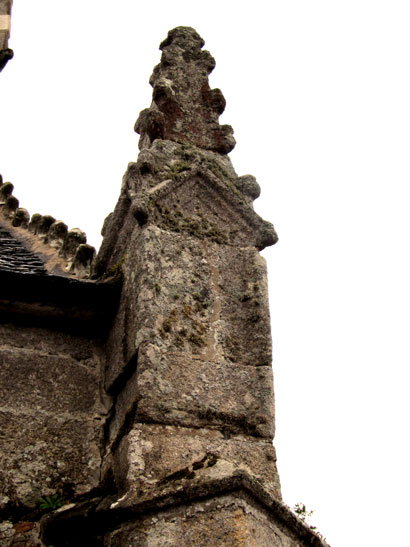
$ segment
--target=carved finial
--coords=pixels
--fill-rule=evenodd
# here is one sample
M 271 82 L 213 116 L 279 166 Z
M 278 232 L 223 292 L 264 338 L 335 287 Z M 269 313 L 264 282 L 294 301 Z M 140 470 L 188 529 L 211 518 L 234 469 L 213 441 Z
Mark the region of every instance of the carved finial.
M 57 220 L 51 225 L 47 235 L 46 242 L 52 247 L 58 251 L 60 251 L 62 248 L 67 235 L 68 229 L 67 225 L 62 221 Z
M 36 232 L 42 240 L 46 239 L 51 226 L 52 226 L 55 221 L 56 223 L 56 219 L 50 215 L 44 215 L 40 217 L 42 218 L 38 221 L 38 224 L 36 228 Z
M 87 240 L 86 235 L 83 231 L 78 228 L 75 228 L 68 231 L 63 244 L 60 254 L 63 258 L 70 259 L 74 257 L 76 253 L 77 249 L 80 244 L 85 244 Z
M 75 255 L 70 268 L 70 273 L 74 274 L 81 278 L 87 278 L 90 276 L 92 268 L 96 253 L 95 248 L 87 244 L 80 244 L 77 248 Z
M 12 225 L 15 227 L 18 227 L 22 228 L 27 229 L 30 221 L 30 215 L 26 208 L 17 208 L 14 217 L 12 221 Z
M 219 88 L 211 90 L 208 81 L 208 76 L 215 66 L 215 61 L 208 51 L 202 50 L 204 41 L 192 27 L 177 27 L 169 32 L 167 38 L 159 45 L 163 52 L 160 64 L 155 67 L 150 82 L 153 87 L 153 101 L 150 108 L 142 111 L 135 125 L 135 130 L 141 135 L 140 148 L 149 147 L 155 139 L 165 139 L 181 143 L 191 144 L 204 149 L 226 154 L 234 148 L 235 142 L 231 125 L 220 125 L 218 119 L 225 107 L 225 100 Z
M 0 191 L 0 203 L 5 203 L 8 197 L 12 195 L 14 188 L 13 184 L 9 182 L 6 182 L 1 184 Z

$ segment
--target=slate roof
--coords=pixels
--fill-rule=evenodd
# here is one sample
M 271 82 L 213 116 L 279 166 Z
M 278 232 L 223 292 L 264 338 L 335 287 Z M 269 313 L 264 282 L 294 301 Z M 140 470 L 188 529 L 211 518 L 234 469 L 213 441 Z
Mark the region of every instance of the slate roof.
M 48 274 L 43 263 L 38 256 L 28 250 L 17 240 L 2 226 L 0 224 L 0 271 L 5 271 L 17 273 L 40 274 Z
M 107 282 L 89 281 L 49 271 L 39 256 L 26 248 L 24 244 L 12 234 L 13 229 L 0 223 L 0 322 L 33 323 L 37 326 L 68 329 L 72 332 L 91 333 L 100 336 L 108 329 L 118 305 L 121 288 L 121 278 Z

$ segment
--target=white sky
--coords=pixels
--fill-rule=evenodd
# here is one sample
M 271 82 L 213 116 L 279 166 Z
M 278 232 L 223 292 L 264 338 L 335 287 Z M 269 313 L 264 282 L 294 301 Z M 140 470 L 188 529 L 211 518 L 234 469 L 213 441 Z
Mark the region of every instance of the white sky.
M 0 75 L 0 172 L 15 185 L 15 194 L 30 213 L 50 214 L 86 231 L 90 243 L 98 247 L 103 219 L 114 208 L 127 162 L 136 160 L 138 137 L 132 130 L 139 111 L 150 105 L 151 89 L 147 81 L 160 56 L 158 47 L 168 30 L 178 25 L 194 26 L 217 61 L 210 85 L 221 88 L 228 103 L 221 121 L 233 125 L 238 146 L 230 156 L 239 175 L 253 173 L 261 184 L 262 196 L 255 204 L 260 215 L 274 223 L 281 241 L 265 253 L 269 268 L 277 418 L 276 446 L 284 499 L 290 506 L 299 500 L 315 511 L 313 521 L 333 547 L 378 546 L 410 547 L 408 502 L 410 487 L 409 404 L 410 224 L 409 206 L 410 86 L 410 3 L 397 0 L 290 0 L 250 1 L 230 0 L 138 2 L 134 0 L 14 0 L 11 45 L 16 55 Z

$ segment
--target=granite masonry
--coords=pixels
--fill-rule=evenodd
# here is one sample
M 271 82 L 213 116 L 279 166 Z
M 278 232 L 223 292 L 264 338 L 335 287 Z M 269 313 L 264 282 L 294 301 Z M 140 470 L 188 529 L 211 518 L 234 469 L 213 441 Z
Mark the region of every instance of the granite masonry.
M 220 89 L 209 88 L 208 77 L 216 63 L 193 28 L 176 27 L 161 44 L 162 56 L 150 79 L 153 90 L 152 106 L 141 112 L 134 129 L 140 134 L 138 159 L 126 171 L 116 207 L 103 224 L 103 242 L 97 257 L 82 231 L 48 215 L 29 214 L 14 196 L 12 183 L 0 181 L 0 546 L 169 546 L 173 545 L 286 546 L 325 545 L 324 541 L 292 513 L 282 501 L 274 446 L 274 403 L 266 265 L 258 251 L 278 241 L 273 226 L 255 213 L 252 201 L 259 196 L 260 188 L 253 175 L 237 176 L 228 155 L 235 145 L 232 128 L 217 121 L 226 104 Z

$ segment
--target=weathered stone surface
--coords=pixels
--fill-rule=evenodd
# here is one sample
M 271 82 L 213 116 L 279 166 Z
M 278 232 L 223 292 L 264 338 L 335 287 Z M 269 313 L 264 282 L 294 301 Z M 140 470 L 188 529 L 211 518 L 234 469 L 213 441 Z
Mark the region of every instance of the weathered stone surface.
M 30 216 L 28 211 L 24 208 L 18 208 L 15 213 L 12 223 L 13 226 L 22 228 L 27 229 L 30 220 Z
M 292 526 L 293 522 L 287 522 L 264 508 L 243 492 L 236 492 L 207 500 L 197 501 L 190 504 L 171 508 L 152 515 L 143 516 L 133 522 L 123 525 L 113 532 L 106 535 L 104 544 L 110 547 L 119 547 L 125 545 L 137 547 L 183 545 L 202 545 L 234 547 L 302 547 L 308 545 L 325 546 L 318 536 L 301 527 Z
M 100 349 L 93 341 L 87 338 L 59 331 L 27 326 L 23 327 L 11 324 L 0 324 L 0 339 L 1 347 L 14 348 L 21 348 L 25 350 L 37 351 L 43 355 L 49 355 L 69 357 L 85 366 L 89 370 L 98 370 L 100 365 Z
M 104 237 L 98 257 L 96 271 L 100 275 L 113 269 L 120 263 L 126 253 L 130 238 L 138 223 L 142 225 L 153 224 L 173 233 L 183 233 L 201 239 L 238 246 L 254 246 L 261 249 L 276 242 L 277 236 L 272 225 L 268 222 L 264 221 L 254 212 L 248 190 L 244 191 L 244 184 L 240 182 L 228 157 L 217 153 L 189 145 L 183 145 L 170 141 L 156 139 L 149 149 L 143 149 L 136 163 L 130 164 L 124 177 L 120 198 L 114 212 L 108 218 L 104 228 Z
M 67 235 L 68 229 L 67 225 L 61 221 L 55 221 L 50 227 L 48 232 L 46 242 L 52 247 L 58 251 L 62 249 L 65 239 Z
M 157 228 L 151 227 L 134 233 L 132 247 L 134 251 L 127 256 L 125 268 L 134 273 L 124 278 L 125 287 L 124 294 L 128 295 L 122 302 L 108 345 L 110 366 L 107 372 L 107 387 L 111 386 L 143 341 L 152 341 L 165 350 L 171 348 L 185 347 L 189 353 L 198 354 L 206 343 L 206 334 L 212 314 L 211 302 L 209 298 L 201 300 L 202 290 L 209 290 L 210 270 L 201 248 L 194 239 L 188 246 L 185 238 L 164 232 Z
M 14 188 L 13 184 L 10 182 L 1 182 L 0 187 L 0 200 L 3 204 L 4 203 L 8 197 L 12 195 Z
M 77 248 L 69 270 L 73 274 L 81 278 L 86 278 L 90 277 L 94 260 L 96 255 L 95 248 L 85 243 L 80 243 Z
M 56 221 L 56 219 L 50 215 L 43 215 L 39 221 L 38 223 L 37 232 L 36 232 L 41 238 L 46 239 L 47 236 L 51 227 Z
M 201 545 L 268 546 L 303 547 L 307 546 L 326 547 L 326 543 L 305 524 L 284 504 L 270 495 L 253 479 L 241 471 L 220 481 L 216 480 L 199 483 L 193 487 L 181 485 L 177 489 L 164 487 L 156 496 L 148 496 L 134 491 L 130 496 L 124 495 L 116 501 L 96 499 L 90 503 L 72 504 L 43 518 L 41 539 L 48 545 L 119 545 L 142 546 Z
M 41 545 L 40 534 L 40 524 L 37 522 L 21 521 L 23 522 L 14 523 L 11 521 L 7 520 L 0 523 L 0 543 L 1 547 L 38 547 Z
M 224 434 L 217 430 L 143 424 L 137 424 L 124 438 L 116 451 L 114 468 L 117 480 L 122 492 L 138 492 L 142 495 L 161 487 L 173 483 L 176 489 L 180 485 L 195 480 L 214 480 L 241 471 L 264 484 L 265 489 L 277 498 L 281 498 L 280 486 L 275 464 L 276 459 L 275 450 L 269 440 L 258 440 L 248 436 L 233 436 L 229 438 Z
M 27 411 L 7 410 L 0 408 L 0 431 L 7 431 L 7 439 L 0 438 L 0 493 L 8 497 L 13 504 L 17 503 L 27 506 L 35 506 L 40 496 L 53 494 L 67 488 L 77 494 L 84 493 L 98 486 L 100 475 L 102 435 L 98 422 L 73 415 L 57 415 L 50 406 L 50 413 L 32 409 Z
M 151 344 L 140 349 L 138 363 L 138 398 L 137 421 L 176 424 L 187 426 L 217 426 L 222 429 L 236 433 L 247 433 L 260 437 L 273 438 L 274 430 L 272 381 L 272 371 L 270 366 L 260 367 L 249 367 L 221 360 L 211 361 L 190 358 L 178 351 L 163 353 Z
M 156 139 L 167 139 L 182 143 L 188 143 L 224 154 L 230 152 L 235 145 L 232 128 L 227 125 L 220 126 L 218 120 L 225 108 L 225 99 L 219 89 L 209 89 L 208 76 L 216 64 L 209 51 L 202 51 L 204 42 L 194 29 L 187 27 L 178 27 L 170 31 L 160 47 L 163 51 L 160 64 L 155 67 L 149 83 L 153 86 L 153 101 L 150 108 L 142 111 L 136 123 L 135 130 L 141 134 L 140 149 L 148 146 Z
M 6 198 L 6 199 L 4 204 L 2 208 L 2 215 L 8 219 L 12 219 L 14 217 L 15 213 L 19 206 L 19 201 L 15 196 L 11 195 Z
M 253 248 L 243 248 L 234 252 L 227 246 L 219 246 L 218 251 L 218 257 L 217 266 L 219 278 L 218 283 L 221 306 L 220 317 L 222 324 L 220 340 L 225 358 L 232 362 L 253 366 L 266 365 L 271 366 L 271 341 L 266 262 Z
M 32 215 L 28 226 L 28 230 L 33 233 L 36 234 L 38 233 L 40 223 L 42 219 L 42 215 L 36 213 Z
M 178 352 L 162 355 L 152 346 L 140 348 L 138 360 L 133 374 L 116 397 L 115 412 L 110 423 L 109 440 L 114 443 L 123 429 L 125 423 L 131 418 L 136 421 L 180 425 L 186 427 L 214 427 L 233 434 L 243 433 L 271 439 L 274 435 L 274 415 L 271 367 L 247 367 L 226 362 L 209 362 L 198 359 L 187 360 L 183 354 Z
M 41 495 L 50 495 L 67 488 L 74 494 L 86 492 L 99 484 L 104 421 L 111 401 L 102 395 L 100 386 L 101 366 L 101 356 L 99 346 L 93 341 L 51 330 L 2 324 L 0 329 L 0 431 L 8 434 L 0 436 L 0 496 L 7 496 L 11 503 L 33 506 Z
M 35 409 L 39 411 L 56 413 L 73 412 L 77 415 L 84 414 L 90 416 L 103 410 L 98 399 L 99 389 L 99 378 L 93 370 L 89 370 L 87 366 L 61 354 L 57 355 L 44 354 L 40 351 L 21 348 L 2 346 L 0 350 L 0 399 L 2 408 L 11 408 L 17 411 L 25 409 Z M 64 387 L 64 398 L 60 392 Z
M 123 373 L 113 385 L 110 391 L 113 397 L 113 403 L 112 412 L 107 422 L 106 429 L 106 446 L 109 451 L 119 442 L 126 431 L 136 420 L 136 412 L 139 400 L 138 382 L 139 376 L 137 371 L 138 363 L 138 354 L 137 352 L 128 363 Z
M 256 178 L 252 175 L 244 175 L 236 179 L 235 184 L 239 190 L 253 200 L 257 199 L 260 195 L 260 187 L 256 180 Z
M 69 230 L 65 239 L 61 250 L 61 254 L 64 258 L 69 259 L 74 257 L 78 248 L 80 244 L 85 244 L 87 240 L 85 232 L 77 228 Z
M 208 169 L 199 168 L 183 174 L 178 181 L 169 180 L 162 182 L 148 193 L 148 200 L 139 201 L 146 209 L 146 219 L 151 221 L 151 216 L 155 224 L 171 232 L 184 233 L 195 236 L 200 239 L 208 239 L 217 243 L 241 246 L 253 246 L 259 249 L 276 242 L 276 235 L 271 224 L 262 221 L 254 212 L 241 194 L 234 192 L 235 186 L 228 186 Z M 149 200 L 156 205 L 150 206 Z
M 107 372 L 107 387 L 111 386 L 143 341 L 151 341 L 163 351 L 183 352 L 197 359 L 211 362 L 220 360 L 245 365 L 270 365 L 271 343 L 267 294 L 265 262 L 253 248 L 237 249 L 212 242 L 198 242 L 195 237 L 169 233 L 155 227 L 145 227 L 134 232 L 132 245 L 125 261 L 125 268 L 133 274 L 124 278 L 124 297 L 109 340 L 108 349 L 110 366 Z
M 188 427 L 217 427 L 234 433 L 243 432 L 272 439 L 274 426 L 270 335 L 265 262 L 253 248 L 234 249 L 230 246 L 207 243 L 199 244 L 193 237 L 187 238 L 179 234 L 174 235 L 154 227 L 146 227 L 134 233 L 132 247 L 125 261 L 125 270 L 134 273 L 124 280 L 124 296 L 107 344 L 108 358 L 106 386 L 116 397 L 115 412 L 110 423 L 109 440 L 113 443 L 129 420 L 176 424 Z

